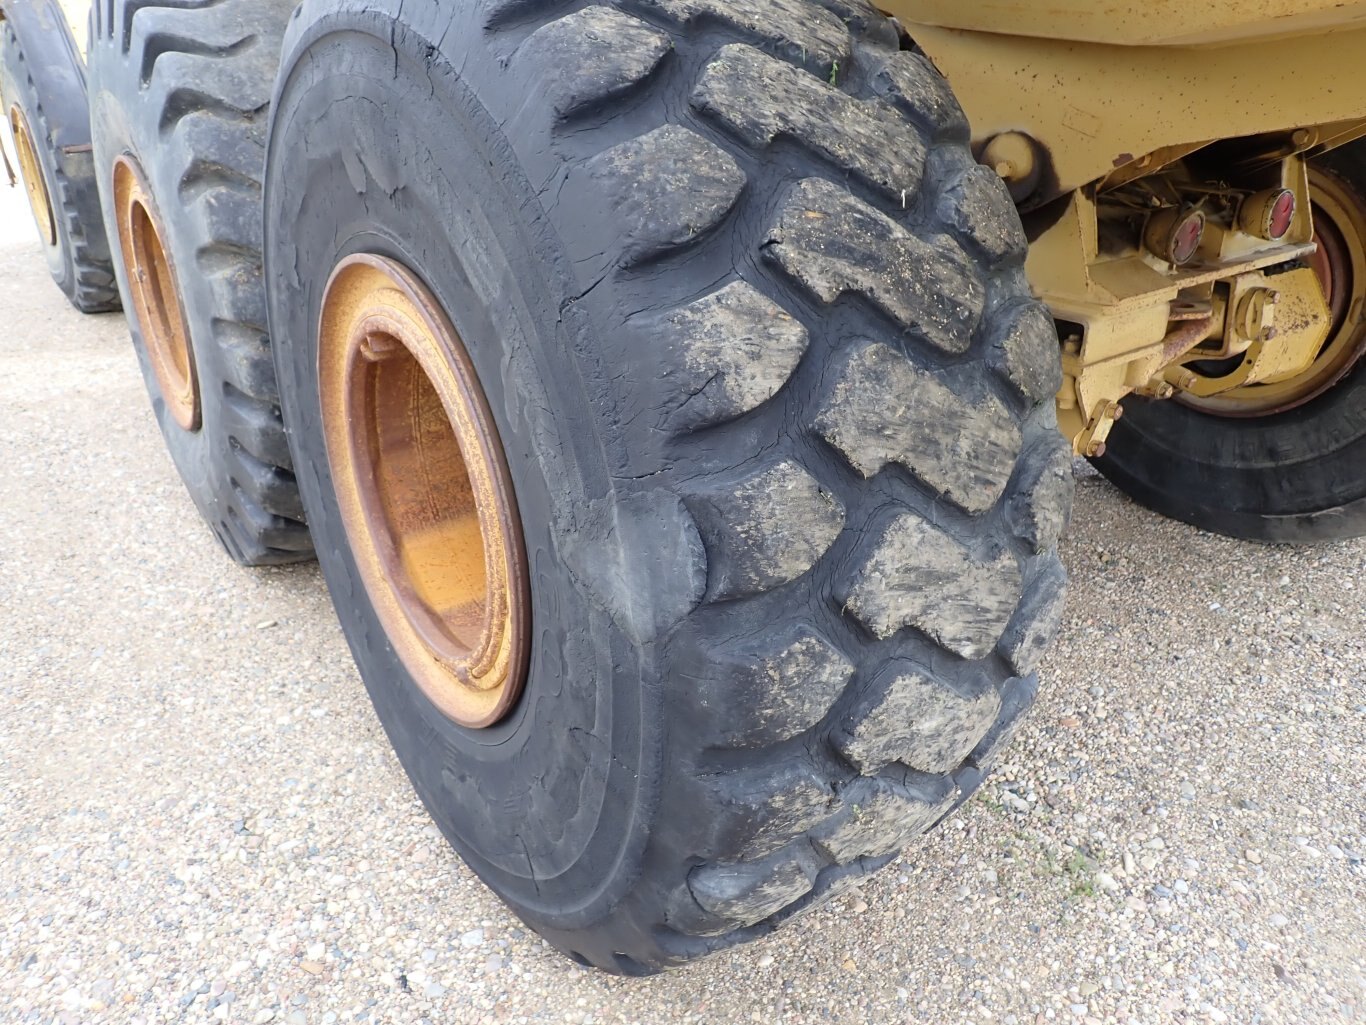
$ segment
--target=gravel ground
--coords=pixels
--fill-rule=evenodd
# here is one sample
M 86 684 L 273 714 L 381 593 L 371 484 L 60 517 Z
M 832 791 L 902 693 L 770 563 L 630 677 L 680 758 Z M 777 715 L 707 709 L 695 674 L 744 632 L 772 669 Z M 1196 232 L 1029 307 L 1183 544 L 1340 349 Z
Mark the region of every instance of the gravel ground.
M 0 522 L 0 1021 L 73 1022 L 619 1022 L 1220 1022 L 1315 1023 L 1366 1020 L 1366 733 L 1365 542 L 1308 549 L 1251 547 L 1198 532 L 1142 512 L 1093 475 L 1081 478 L 1077 517 L 1063 551 L 1074 581 L 1062 640 L 1042 668 L 1048 685 L 1004 766 L 954 820 L 863 887 L 770 940 L 655 980 L 620 980 L 580 969 L 530 935 L 446 848 L 413 796 L 372 714 L 313 566 L 252 572 L 233 568 L 198 521 L 160 445 L 120 316 L 79 317 L 49 282 L 18 190 L 0 190 L 0 439 L 5 455 Z

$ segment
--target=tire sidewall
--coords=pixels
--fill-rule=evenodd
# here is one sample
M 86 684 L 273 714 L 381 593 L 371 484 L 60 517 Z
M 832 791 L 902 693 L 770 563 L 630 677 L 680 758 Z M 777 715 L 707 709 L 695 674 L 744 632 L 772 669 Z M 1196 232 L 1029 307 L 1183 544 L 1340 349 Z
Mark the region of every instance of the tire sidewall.
M 115 257 L 112 261 L 121 296 L 131 295 L 114 206 L 112 173 L 115 161 L 122 156 L 132 157 L 143 170 L 153 195 L 175 195 L 174 182 L 167 193 L 155 144 L 145 145 L 150 133 L 116 99 L 97 85 L 101 78 L 100 61 L 118 61 L 122 57 L 112 52 L 113 40 L 101 39 L 91 48 L 91 123 L 96 172 L 106 234 Z M 160 389 L 135 312 L 129 303 L 124 311 L 139 366 L 158 426 L 172 459 L 200 513 L 214 528 L 214 533 L 224 545 L 227 530 L 219 524 L 230 513 L 212 500 L 217 476 L 209 430 L 186 431 L 172 417 Z M 207 285 L 195 270 L 192 250 L 183 243 L 177 230 L 178 219 L 159 210 L 157 216 L 163 232 L 162 243 L 175 272 L 184 319 L 199 382 L 198 391 L 203 423 L 213 424 L 221 397 L 217 389 L 204 384 L 219 379 L 213 364 L 217 354 L 210 339 L 196 339 L 196 326 L 208 323 L 208 317 L 197 315 L 205 306 Z
M 494 122 L 460 79 L 409 59 L 428 45 L 413 34 L 353 37 L 333 50 L 329 35 L 376 24 L 372 11 L 315 23 L 308 39 L 286 43 L 285 67 L 308 67 L 278 87 L 268 162 L 265 224 L 271 323 L 280 385 L 296 467 L 322 567 L 346 636 L 380 717 L 414 786 L 443 832 L 472 868 L 537 928 L 578 929 L 602 917 L 630 884 L 646 837 L 659 768 L 658 675 L 652 639 L 630 636 L 586 577 L 625 558 L 615 527 L 622 523 L 598 437 L 598 418 L 573 356 L 586 329 L 567 302 L 573 294 L 560 247 L 539 222 L 528 231 L 516 225 L 538 201 Z M 521 517 L 533 588 L 531 668 L 523 697 L 505 721 L 477 732 L 454 725 L 424 696 L 386 639 L 350 554 L 328 469 L 317 390 L 316 327 L 323 286 L 337 261 L 359 250 L 392 257 L 416 273 L 444 306 L 471 355 L 504 445 Z M 350 131 L 357 149 L 328 153 L 326 144 Z M 334 96 L 309 89 L 330 74 Z M 365 104 L 346 109 L 346 92 L 366 96 Z M 437 139 L 420 126 L 446 125 Z

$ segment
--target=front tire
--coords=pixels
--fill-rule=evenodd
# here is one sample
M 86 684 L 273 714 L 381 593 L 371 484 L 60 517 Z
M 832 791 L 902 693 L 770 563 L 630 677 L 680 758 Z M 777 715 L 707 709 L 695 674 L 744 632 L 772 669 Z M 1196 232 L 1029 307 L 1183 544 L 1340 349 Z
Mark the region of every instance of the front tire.
M 1070 456 L 1052 417 L 1060 370 L 1055 332 L 1021 274 L 1025 243 L 1001 183 L 972 162 L 960 109 L 926 60 L 898 49 L 893 25 L 862 3 L 655 4 L 572 11 L 536 0 L 486 6 L 307 2 L 287 35 L 266 171 L 266 264 L 279 379 L 305 505 L 341 624 L 381 719 L 420 797 L 463 859 L 528 923 L 579 962 L 626 974 L 649 973 L 761 935 L 884 863 L 971 793 L 1035 694 L 1032 667 L 1059 621 L 1063 579 L 1054 548 L 1071 500 Z M 339 463 L 319 366 L 331 366 L 329 281 L 359 258 L 411 277 L 449 319 L 480 380 L 509 471 L 530 580 L 530 637 L 524 693 L 503 717 L 475 730 L 445 712 L 414 672 L 413 645 L 388 633 L 342 504 L 355 481 Z

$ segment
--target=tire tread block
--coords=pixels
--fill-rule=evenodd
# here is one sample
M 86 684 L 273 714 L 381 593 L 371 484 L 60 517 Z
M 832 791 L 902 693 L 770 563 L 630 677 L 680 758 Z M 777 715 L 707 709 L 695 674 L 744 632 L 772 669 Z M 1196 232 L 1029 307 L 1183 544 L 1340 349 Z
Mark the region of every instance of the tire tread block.
M 919 133 L 894 109 L 879 100 L 858 100 L 786 62 L 768 56 L 748 45 L 732 44 L 722 48 L 707 68 L 692 95 L 692 105 L 706 116 L 714 117 L 753 148 L 762 150 L 780 136 L 799 140 L 839 168 L 847 171 L 889 196 L 903 201 L 918 192 L 926 151 Z M 754 95 L 767 94 L 768 102 L 755 104 Z M 842 128 L 834 134 L 825 129 L 834 122 Z
M 968 136 L 968 122 L 949 85 L 924 55 L 910 51 L 900 51 L 888 58 L 874 74 L 872 85 L 874 91 L 894 104 L 915 122 L 928 130 L 932 137 L 966 140 Z
M 642 80 L 650 75 L 673 46 L 669 36 L 611 7 L 591 6 L 539 27 L 519 49 L 517 59 L 535 63 L 547 100 L 560 119 L 570 117 L 632 92 Z
M 991 345 L 992 359 L 1004 376 L 1024 398 L 1031 402 L 1052 401 L 1062 385 L 1058 335 L 1053 319 L 1044 306 L 1036 300 L 1026 299 L 1015 303 L 998 318 L 994 326 Z
M 1028 250 L 1028 241 L 1014 211 L 1014 204 L 1002 179 L 991 169 L 978 164 L 960 172 L 941 192 L 936 205 L 936 213 L 940 221 L 977 249 L 991 267 L 1009 260 L 1022 260 Z
M 741 33 L 748 41 L 794 65 L 807 69 L 824 80 L 838 64 L 848 64 L 851 52 L 850 34 L 843 20 L 823 8 L 803 0 L 640 0 L 641 10 L 659 13 L 680 27 L 701 28 L 711 25 L 721 25 Z
M 585 168 L 589 191 L 602 195 L 601 205 L 615 212 L 614 220 L 619 228 L 618 244 L 622 266 L 630 266 L 693 242 L 715 227 L 732 208 L 745 183 L 745 174 L 728 153 L 685 127 L 669 124 L 618 145 L 590 159 Z
M 804 179 L 790 189 L 768 238 L 764 253 L 822 303 L 829 304 L 844 294 L 861 294 L 899 325 L 947 353 L 966 352 L 983 310 L 985 291 L 974 264 L 953 240 L 944 235 L 921 239 L 888 216 L 824 179 Z
M 735 281 L 662 317 L 650 318 L 643 331 L 660 354 L 660 370 L 655 387 L 670 424 L 679 430 L 690 430 L 725 422 L 755 409 L 777 393 L 793 373 L 808 346 L 806 328 L 785 310 L 743 281 Z
M 854 664 L 825 638 L 805 624 L 713 649 L 709 670 L 699 684 L 697 706 L 708 714 L 718 742 L 731 747 L 761 747 L 791 738 L 817 724 L 840 697 L 854 670 Z
M 1017 674 L 1025 675 L 1032 671 L 1060 628 L 1064 609 L 1066 576 L 1056 556 L 1050 555 L 1035 575 L 999 641 L 998 648 Z
M 878 777 L 859 779 L 842 792 L 843 810 L 812 832 L 813 843 L 835 864 L 847 864 L 860 857 L 879 857 L 895 853 L 929 829 L 952 804 L 957 791 L 951 788 L 945 793 L 922 793 L 911 787 Z
M 1055 548 L 1065 529 L 1071 514 L 1073 497 L 1073 455 L 1070 447 L 1062 435 L 1056 434 L 1043 440 L 1026 454 L 1020 473 L 1021 479 L 1007 503 L 1007 517 L 1016 535 L 1027 542 L 1037 554 Z
M 731 599 L 772 589 L 789 582 L 807 572 L 839 534 L 843 525 L 843 510 L 836 498 L 795 462 L 784 460 L 750 475 L 732 487 L 721 487 L 697 494 L 691 503 L 708 549 L 712 600 Z
M 816 874 L 809 855 L 799 849 L 780 852 L 765 860 L 747 863 L 707 865 L 694 870 L 689 876 L 687 885 L 693 899 L 702 910 L 712 916 L 710 922 L 693 925 L 694 930 L 702 935 L 718 935 L 760 922 L 809 893 L 815 884 Z
M 944 497 L 969 513 L 980 513 L 992 507 L 1006 489 L 1021 448 L 1021 431 L 1001 401 L 977 382 L 961 372 L 933 373 L 920 369 L 886 343 L 864 344 L 850 353 L 838 371 L 837 381 L 815 421 L 817 429 L 865 477 L 872 477 L 890 463 L 900 463 Z
M 1002 635 L 1020 596 L 1020 569 L 1014 557 L 1004 549 L 985 557 L 976 556 L 951 536 L 907 511 L 889 519 L 845 578 L 838 596 L 850 612 L 877 637 L 887 639 L 906 627 L 916 627 L 962 658 L 975 659 L 986 655 Z
M 873 695 L 864 699 L 838 735 L 834 744 L 843 756 L 865 774 L 875 773 L 893 761 L 929 773 L 946 772 L 958 766 L 995 724 L 1002 702 L 994 690 L 986 688 L 970 698 L 916 670 L 899 668 L 877 686 Z

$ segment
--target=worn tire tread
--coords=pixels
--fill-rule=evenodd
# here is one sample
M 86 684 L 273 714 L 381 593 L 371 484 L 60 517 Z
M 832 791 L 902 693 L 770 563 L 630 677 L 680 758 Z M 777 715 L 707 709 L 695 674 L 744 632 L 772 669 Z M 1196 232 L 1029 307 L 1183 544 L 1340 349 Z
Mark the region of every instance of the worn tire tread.
M 507 34 L 510 63 L 541 61 L 565 147 L 581 153 L 595 188 L 624 197 L 651 189 L 650 161 L 618 156 L 646 149 L 670 166 L 730 167 L 739 173 L 708 178 L 686 211 L 653 197 L 650 245 L 642 254 L 634 209 L 624 199 L 603 235 L 621 240 L 602 272 L 627 278 L 647 260 L 657 267 L 750 231 L 762 254 L 736 277 L 635 317 L 642 341 L 660 354 L 659 375 L 639 401 L 639 414 L 670 438 L 664 456 L 704 541 L 708 587 L 695 619 L 762 610 L 765 635 L 737 636 L 701 629 L 699 658 L 712 669 L 691 692 L 697 776 L 679 785 L 711 822 L 684 879 L 651 881 L 666 892 L 648 967 L 676 964 L 755 937 L 827 900 L 888 860 L 972 793 L 1032 700 L 1038 681 L 1027 674 L 1056 622 L 1064 581 L 1055 545 L 1070 507 L 1070 485 L 1045 474 L 1059 440 L 1047 387 L 1057 369 L 1058 350 L 1015 326 L 1047 318 L 1022 279 L 1023 235 L 1000 181 L 979 174 L 966 145 L 966 120 L 926 58 L 897 48 L 895 33 L 870 6 L 785 0 L 776 20 L 766 4 L 709 0 L 642 0 L 587 6 L 513 0 L 492 8 L 486 31 Z M 834 575 L 863 578 L 876 555 L 877 525 L 896 513 L 910 518 L 972 565 L 1009 565 L 999 607 L 960 644 L 934 642 L 935 622 L 897 622 L 881 633 L 817 583 Z M 881 346 L 908 371 L 939 382 L 951 428 L 990 454 L 963 470 L 967 450 L 929 459 L 925 438 L 874 437 L 876 416 L 849 416 L 853 440 L 822 430 L 820 368 L 832 371 L 861 344 Z M 949 743 L 910 732 L 852 745 L 874 692 L 900 666 L 919 680 L 883 718 L 904 723 L 928 699 L 942 720 L 960 719 Z M 651 92 L 678 88 L 692 75 L 688 114 L 623 139 L 612 112 L 642 110 Z M 771 414 L 804 423 L 802 444 L 788 454 L 759 451 L 736 467 L 719 452 L 753 452 L 754 424 L 772 424 Z M 881 602 L 896 609 L 940 567 L 929 563 L 885 584 Z M 559 938 L 576 960 L 623 973 L 620 950 Z M 847 226 L 852 240 L 842 253 L 800 234 L 801 220 L 814 208 L 828 234 Z M 872 126 L 907 136 L 911 167 L 875 149 Z M 727 97 L 728 84 L 772 82 L 778 68 L 791 87 L 778 101 L 753 87 Z M 887 259 L 893 248 L 922 259 L 916 274 L 897 278 Z M 885 415 L 905 398 L 884 391 L 852 390 Z M 855 447 L 880 452 L 899 445 L 899 454 L 866 466 L 850 463 Z M 841 327 L 856 319 L 874 342 L 835 344 Z M 921 266 L 941 260 L 943 286 L 926 291 Z M 690 226 L 685 238 L 667 231 L 670 218 Z M 668 128 L 668 150 L 652 144 Z

